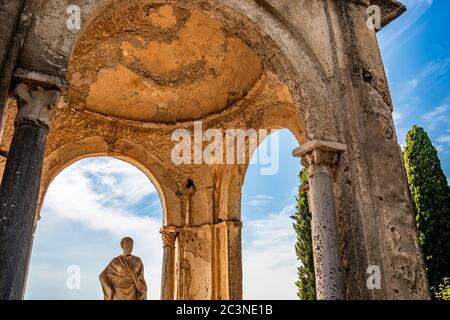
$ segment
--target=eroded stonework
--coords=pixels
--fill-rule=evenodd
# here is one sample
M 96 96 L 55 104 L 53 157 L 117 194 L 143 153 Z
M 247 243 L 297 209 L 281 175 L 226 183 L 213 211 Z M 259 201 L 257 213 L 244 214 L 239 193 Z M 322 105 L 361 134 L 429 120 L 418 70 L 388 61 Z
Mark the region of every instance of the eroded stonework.
M 77 43 L 68 72 L 70 106 L 79 109 L 84 109 L 121 118 L 144 121 L 163 122 L 173 122 L 199 119 L 204 116 L 222 110 L 243 98 L 252 88 L 261 75 L 262 65 L 258 56 L 237 37 L 227 32 L 221 23 L 198 10 L 190 10 L 168 5 L 137 4 L 104 12 L 92 22 Z
M 46 190 L 54 177 L 70 164 L 85 157 L 107 155 L 127 161 L 141 169 L 155 184 L 162 201 L 164 217 L 163 235 L 170 231 L 176 240 L 164 246 L 163 299 L 242 299 L 241 190 L 249 160 L 243 164 L 177 165 L 170 159 L 174 143 L 170 138 L 175 129 L 185 129 L 193 134 L 195 120 L 201 120 L 203 129 L 289 129 L 302 145 L 319 140 L 347 146 L 334 167 L 331 187 L 335 204 L 340 261 L 344 275 L 344 296 L 348 299 L 427 299 L 429 293 L 401 156 L 392 119 L 393 108 L 375 33 L 366 27 L 368 4 L 382 5 L 383 26 L 403 10 L 402 6 L 391 0 L 305 1 L 275 0 L 139 0 L 135 1 L 57 0 L 43 2 L 35 13 L 21 52 L 15 74 L 16 81 L 45 82 L 62 90 L 67 108 L 58 111 L 50 126 L 41 185 L 37 222 Z M 14 130 L 16 101 L 10 98 L 0 148 L 0 154 L 7 155 Z M 65 29 L 66 9 L 69 4 L 78 5 L 83 13 L 81 31 Z M 368 290 L 366 269 L 371 265 L 379 266 L 382 274 L 381 290 Z M 0 155 L 1 177 L 6 158 Z

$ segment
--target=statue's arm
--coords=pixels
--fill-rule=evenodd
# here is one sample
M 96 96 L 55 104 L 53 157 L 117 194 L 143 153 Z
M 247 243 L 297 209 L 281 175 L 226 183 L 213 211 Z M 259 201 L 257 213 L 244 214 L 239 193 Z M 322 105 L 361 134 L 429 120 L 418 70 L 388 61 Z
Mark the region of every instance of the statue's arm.
M 102 288 L 104 296 L 104 300 L 112 300 L 114 295 L 114 288 L 111 283 L 107 274 L 108 274 L 108 270 L 110 266 L 109 264 L 103 271 L 100 275 L 99 278 Z

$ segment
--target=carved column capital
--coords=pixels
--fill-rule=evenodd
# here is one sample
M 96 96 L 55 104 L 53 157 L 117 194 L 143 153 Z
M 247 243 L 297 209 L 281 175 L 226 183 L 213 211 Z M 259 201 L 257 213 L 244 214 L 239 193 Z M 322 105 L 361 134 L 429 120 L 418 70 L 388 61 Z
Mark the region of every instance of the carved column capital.
M 179 232 L 177 228 L 173 226 L 165 226 L 160 229 L 160 232 L 162 236 L 163 242 L 164 247 L 170 247 L 174 248 L 176 239 Z
M 333 170 L 335 166 L 338 162 L 340 153 L 345 151 L 348 149 L 344 144 L 333 142 L 314 140 L 303 145 L 293 151 L 293 156 L 302 158 L 302 165 L 307 168 L 309 177 L 319 174 L 324 174 L 332 176 Z
M 56 113 L 57 108 L 60 108 L 59 104 L 61 95 L 60 91 L 55 89 L 50 90 L 39 87 L 31 87 L 23 83 L 16 85 L 15 94 L 17 98 L 18 112 L 16 118 L 16 125 L 19 125 L 23 123 L 31 123 L 47 129 Z

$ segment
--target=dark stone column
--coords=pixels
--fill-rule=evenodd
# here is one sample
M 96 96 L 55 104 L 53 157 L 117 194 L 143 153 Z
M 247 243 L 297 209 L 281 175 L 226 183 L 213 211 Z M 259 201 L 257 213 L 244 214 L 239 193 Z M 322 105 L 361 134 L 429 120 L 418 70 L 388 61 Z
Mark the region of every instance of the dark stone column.
M 15 130 L 0 189 L 0 299 L 22 299 L 24 290 L 29 260 L 42 171 L 42 167 L 50 122 L 54 115 L 60 96 L 59 90 L 45 90 L 39 87 L 34 90 L 23 84 L 19 84 L 16 89 L 19 109 L 15 123 Z
M 302 164 L 307 168 L 309 183 L 309 204 L 312 215 L 311 220 L 311 225 L 314 265 L 316 284 L 316 294 L 318 300 L 341 300 L 345 299 L 346 287 L 344 274 L 342 269 L 336 212 L 333 189 L 333 167 L 337 164 L 339 153 L 346 150 L 345 145 L 333 142 L 312 141 L 299 148 L 294 151 L 295 156 L 302 157 Z

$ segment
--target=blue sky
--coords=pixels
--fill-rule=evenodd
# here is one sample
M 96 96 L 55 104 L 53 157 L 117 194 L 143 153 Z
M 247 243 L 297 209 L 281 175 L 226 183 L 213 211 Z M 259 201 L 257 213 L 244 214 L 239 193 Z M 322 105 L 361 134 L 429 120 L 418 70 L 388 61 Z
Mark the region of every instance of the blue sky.
M 110 260 L 120 253 L 119 242 L 122 236 L 129 235 L 135 239 L 135 254 L 142 258 L 150 291 L 149 299 L 159 299 L 162 252 L 162 243 L 159 233 L 161 222 L 161 207 L 156 190 L 143 173 L 129 164 L 110 158 L 90 158 L 79 161 L 62 172 L 52 183 L 46 196 L 34 243 L 26 293 L 26 299 L 102 299 L 101 290 L 98 281 L 98 275 Z M 380 32 L 378 36 L 393 98 L 395 122 L 400 145 L 404 144 L 407 131 L 415 124 L 423 126 L 428 132 L 439 152 L 445 172 L 450 176 L 450 41 L 448 21 L 450 10 L 450 0 L 409 0 L 404 2 L 409 8 L 407 13 Z M 294 211 L 296 188 L 298 184 L 299 160 L 291 157 L 291 152 L 298 144 L 294 137 L 286 129 L 280 132 L 280 171 L 274 176 L 262 176 L 258 165 L 250 166 L 244 183 L 242 200 L 243 240 L 244 299 L 296 299 L 295 283 L 297 263 L 294 250 L 295 237 L 289 217 Z M 81 290 L 69 290 L 66 285 L 68 277 L 67 268 L 73 265 L 79 266 L 81 273 Z
M 101 299 L 102 295 L 97 276 L 115 255 L 120 254 L 119 240 L 125 236 L 131 236 L 135 241 L 134 253 L 142 258 L 144 264 L 150 299 L 159 299 L 162 256 L 162 242 L 158 231 L 162 224 L 162 209 L 156 189 L 142 172 L 128 163 L 109 157 L 83 159 L 63 170 L 52 182 L 47 193 L 35 237 L 25 299 Z M 279 174 L 271 176 L 260 176 L 260 165 L 250 166 L 245 182 L 242 201 L 244 266 L 244 294 L 246 299 L 286 299 L 295 298 L 296 258 L 294 252 L 295 237 L 289 216 L 293 214 L 295 192 L 297 181 L 296 176 L 300 168 L 300 162 L 291 156 L 291 152 L 298 144 L 289 131 L 283 129 L 280 133 L 280 150 L 290 150 L 281 154 Z M 70 275 L 67 271 L 70 266 L 77 266 L 81 272 L 81 287 L 71 291 L 66 284 Z M 282 181 L 282 187 L 272 188 Z M 268 144 L 271 137 L 263 143 Z

